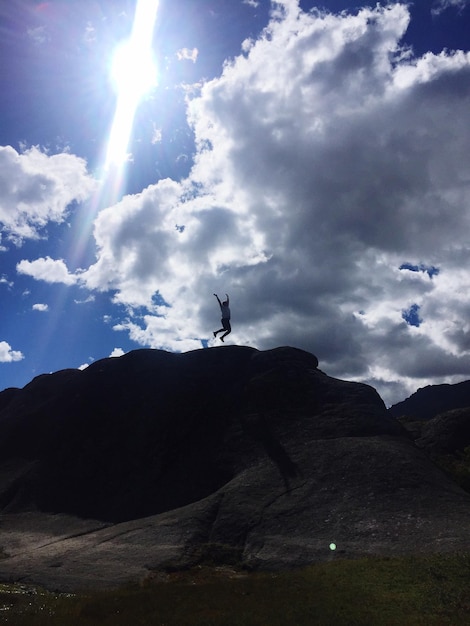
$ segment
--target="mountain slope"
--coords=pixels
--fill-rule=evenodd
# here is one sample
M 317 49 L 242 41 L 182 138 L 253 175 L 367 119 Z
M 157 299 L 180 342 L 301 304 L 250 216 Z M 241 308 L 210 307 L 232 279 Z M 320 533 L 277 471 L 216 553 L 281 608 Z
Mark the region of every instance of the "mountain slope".
M 407 399 L 390 407 L 389 411 L 391 415 L 397 418 L 404 416 L 412 417 L 417 420 L 427 420 L 432 418 L 441 413 L 452 410 L 470 407 L 470 381 L 464 381 L 460 383 L 454 384 L 430 385 L 423 388 L 419 389 Z
M 0 505 L 2 509 L 0 577 L 37 582 L 60 589 L 114 584 L 141 579 L 160 569 L 186 567 L 202 561 L 237 564 L 253 568 L 292 567 L 331 557 L 330 542 L 337 544 L 336 557 L 461 549 L 466 545 L 470 524 L 470 496 L 437 469 L 387 410 L 375 390 L 365 385 L 333 379 L 319 370 L 316 356 L 288 347 L 262 352 L 247 347 L 227 346 L 178 354 L 139 349 L 122 357 L 99 361 L 83 371 L 69 370 L 36 378 L 23 389 L 0 393 Z

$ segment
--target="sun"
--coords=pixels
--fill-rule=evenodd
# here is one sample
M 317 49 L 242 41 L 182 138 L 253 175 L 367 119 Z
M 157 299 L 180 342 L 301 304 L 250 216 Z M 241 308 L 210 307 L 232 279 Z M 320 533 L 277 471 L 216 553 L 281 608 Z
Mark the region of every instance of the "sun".
M 114 52 L 110 66 L 110 75 L 117 94 L 116 110 L 109 135 L 105 166 L 108 171 L 112 165 L 121 166 L 128 158 L 127 153 L 137 106 L 144 95 L 157 84 L 157 71 L 152 48 L 153 33 L 158 7 L 158 0 L 137 0 L 136 9 L 131 36 L 128 40 L 121 42 Z
M 157 84 L 157 72 L 151 51 L 144 49 L 131 40 L 128 40 L 118 46 L 114 53 L 111 68 L 111 77 L 120 98 L 126 93 L 131 92 L 135 98 L 141 99 L 141 97 Z

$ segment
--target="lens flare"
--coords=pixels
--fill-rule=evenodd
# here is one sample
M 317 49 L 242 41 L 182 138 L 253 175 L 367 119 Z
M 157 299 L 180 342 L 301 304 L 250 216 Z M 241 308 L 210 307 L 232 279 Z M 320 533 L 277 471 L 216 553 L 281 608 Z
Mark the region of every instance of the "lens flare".
M 114 166 L 122 166 L 127 159 L 127 152 L 137 107 L 144 94 L 157 84 L 157 72 L 152 50 L 152 40 L 159 2 L 155 0 L 138 0 L 134 20 L 131 37 L 119 45 L 114 54 L 110 70 L 112 79 L 118 94 L 115 114 L 109 136 L 105 164 L 105 170 L 109 170 Z
M 117 93 L 116 109 L 107 141 L 103 147 L 103 152 L 99 174 L 100 183 L 84 214 L 79 233 L 75 235 L 71 257 L 74 264 L 83 257 L 96 216 L 103 208 L 112 206 L 119 201 L 125 188 L 127 154 L 137 108 L 143 95 L 157 84 L 157 73 L 152 50 L 152 42 L 159 4 L 158 0 L 137 0 L 131 36 L 120 44 L 114 53 L 110 69 L 110 76 Z

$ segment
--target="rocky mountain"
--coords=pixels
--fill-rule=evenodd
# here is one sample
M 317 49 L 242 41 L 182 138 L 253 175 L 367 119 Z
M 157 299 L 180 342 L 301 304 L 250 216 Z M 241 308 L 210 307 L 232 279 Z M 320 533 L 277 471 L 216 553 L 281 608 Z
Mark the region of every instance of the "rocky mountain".
M 264 352 L 241 346 L 223 346 L 178 354 L 155 350 L 141 350 L 96 362 L 83 371 L 67 370 L 38 377 L 22 389 L 7 389 L 0 394 L 0 579 L 33 582 L 60 590 L 104 586 L 139 580 L 163 570 L 183 568 L 202 562 L 235 564 L 249 568 L 280 568 L 304 565 L 313 561 L 367 555 L 465 549 L 470 529 L 470 495 L 436 467 L 370 386 L 335 379 L 320 371 L 316 356 L 288 346 Z
M 463 452 L 470 444 L 470 381 L 465 381 L 460 383 L 430 386 L 420 389 L 406 400 L 391 407 L 388 412 L 398 419 L 412 435 L 418 446 L 425 448 L 432 454 L 449 454 Z
M 450 384 L 432 385 L 419 389 L 408 398 L 403 401 L 392 406 L 389 410 L 391 415 L 398 418 L 404 416 L 412 417 L 417 420 L 428 420 L 446 411 L 470 407 L 470 380 L 455 384 Z
M 389 412 L 406 428 L 418 447 L 423 449 L 432 462 L 441 468 L 470 494 L 470 381 L 465 381 L 454 385 L 449 384 L 430 386 L 420 389 L 408 399 L 390 408 Z

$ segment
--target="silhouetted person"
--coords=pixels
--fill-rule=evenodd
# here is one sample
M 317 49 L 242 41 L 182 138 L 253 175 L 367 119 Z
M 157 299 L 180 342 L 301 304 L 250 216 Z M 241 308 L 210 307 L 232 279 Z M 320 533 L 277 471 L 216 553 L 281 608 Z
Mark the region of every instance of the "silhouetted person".
M 231 332 L 230 318 L 229 297 L 227 293 L 225 302 L 221 302 L 217 294 L 212 294 L 217 298 L 221 311 L 221 318 L 222 328 L 218 330 L 213 332 L 214 337 L 216 337 L 218 333 L 225 332 L 220 338 L 223 343 L 225 337 Z

